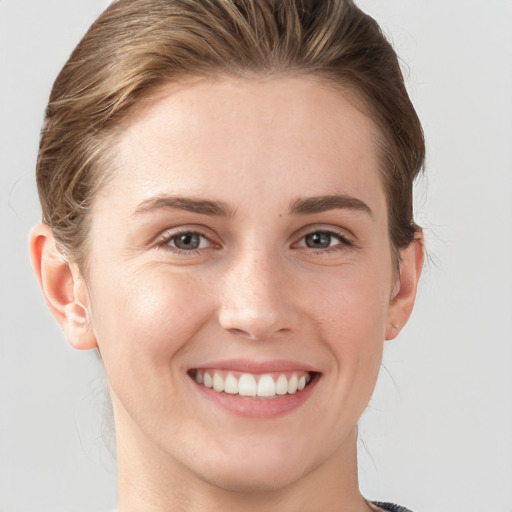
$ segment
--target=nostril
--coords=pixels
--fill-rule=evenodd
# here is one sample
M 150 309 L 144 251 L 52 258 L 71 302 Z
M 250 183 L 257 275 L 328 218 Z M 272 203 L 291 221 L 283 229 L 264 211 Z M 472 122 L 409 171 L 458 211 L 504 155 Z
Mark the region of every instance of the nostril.
M 231 328 L 233 329 L 227 329 L 233 334 L 240 335 L 250 338 L 254 337 L 249 333 L 241 329 L 235 328 Z
M 274 336 L 283 333 L 290 332 L 291 329 L 283 328 L 251 329 L 230 328 L 225 330 L 237 336 L 241 336 L 255 341 L 263 341 L 271 338 Z

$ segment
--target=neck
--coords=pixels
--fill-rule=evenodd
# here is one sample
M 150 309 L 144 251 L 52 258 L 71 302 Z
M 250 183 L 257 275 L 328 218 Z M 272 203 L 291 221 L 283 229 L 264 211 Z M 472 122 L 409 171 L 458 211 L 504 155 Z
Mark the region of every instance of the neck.
M 346 510 L 361 512 L 372 510 L 359 491 L 357 473 L 357 460 L 356 449 L 357 433 L 355 428 L 337 452 L 319 466 L 283 488 L 275 489 L 227 489 L 192 472 L 155 446 L 150 444 L 141 433 L 118 428 L 119 512 L 133 512 L 143 510 L 147 512 L 204 512 L 216 510 L 229 510 L 233 512 L 295 512 L 300 511 L 317 512 L 338 512 Z

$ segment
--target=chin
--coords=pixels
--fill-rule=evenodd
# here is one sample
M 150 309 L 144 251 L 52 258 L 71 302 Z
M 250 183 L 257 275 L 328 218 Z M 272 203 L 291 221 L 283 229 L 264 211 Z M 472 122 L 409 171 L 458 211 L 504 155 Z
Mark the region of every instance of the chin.
M 303 475 L 302 471 L 298 471 L 297 467 L 292 468 L 282 464 L 277 467 L 269 464 L 263 465 L 258 465 L 255 467 L 246 467 L 235 470 L 231 469 L 227 469 L 224 471 L 217 471 L 213 478 L 208 479 L 211 484 L 228 491 L 243 493 L 266 493 L 279 491 L 289 486 L 301 478 Z
M 221 460 L 213 461 L 207 466 L 202 467 L 202 479 L 218 487 L 229 491 L 246 493 L 257 492 L 271 492 L 280 490 L 292 484 L 303 477 L 307 472 L 306 457 L 302 454 L 294 454 L 289 449 L 289 443 L 285 443 L 286 446 L 276 447 L 275 444 L 271 447 L 264 448 L 256 446 L 251 450 L 229 451 Z

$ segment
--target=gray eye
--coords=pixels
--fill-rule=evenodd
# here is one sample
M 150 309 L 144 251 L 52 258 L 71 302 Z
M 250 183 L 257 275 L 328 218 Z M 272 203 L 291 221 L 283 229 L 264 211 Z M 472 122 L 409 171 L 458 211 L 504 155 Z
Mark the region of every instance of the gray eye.
M 193 250 L 201 248 L 201 242 L 203 237 L 199 233 L 187 232 L 173 237 L 171 240 L 171 244 L 175 246 L 176 248 L 184 250 Z
M 309 234 L 305 236 L 305 245 L 310 248 L 322 249 L 330 247 L 332 242 L 332 234 L 327 232 L 317 231 L 319 232 L 314 232 Z

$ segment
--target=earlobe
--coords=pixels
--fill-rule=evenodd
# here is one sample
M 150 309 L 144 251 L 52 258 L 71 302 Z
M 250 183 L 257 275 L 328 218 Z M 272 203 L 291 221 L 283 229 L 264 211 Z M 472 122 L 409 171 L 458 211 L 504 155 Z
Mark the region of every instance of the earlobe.
M 424 246 L 424 241 L 422 232 L 418 230 L 414 241 L 406 248 L 400 251 L 401 258 L 400 267 L 400 273 L 398 283 L 398 289 L 391 299 L 388 315 L 385 340 L 390 340 L 396 337 L 407 322 L 412 312 L 415 301 L 418 284 L 423 264 Z
M 68 343 L 75 348 L 85 350 L 96 348 L 97 344 L 93 330 L 88 319 L 85 284 L 76 265 L 67 261 L 58 248 L 51 229 L 45 224 L 38 224 L 31 230 L 29 243 L 32 265 L 41 286 L 47 304 L 63 330 Z

